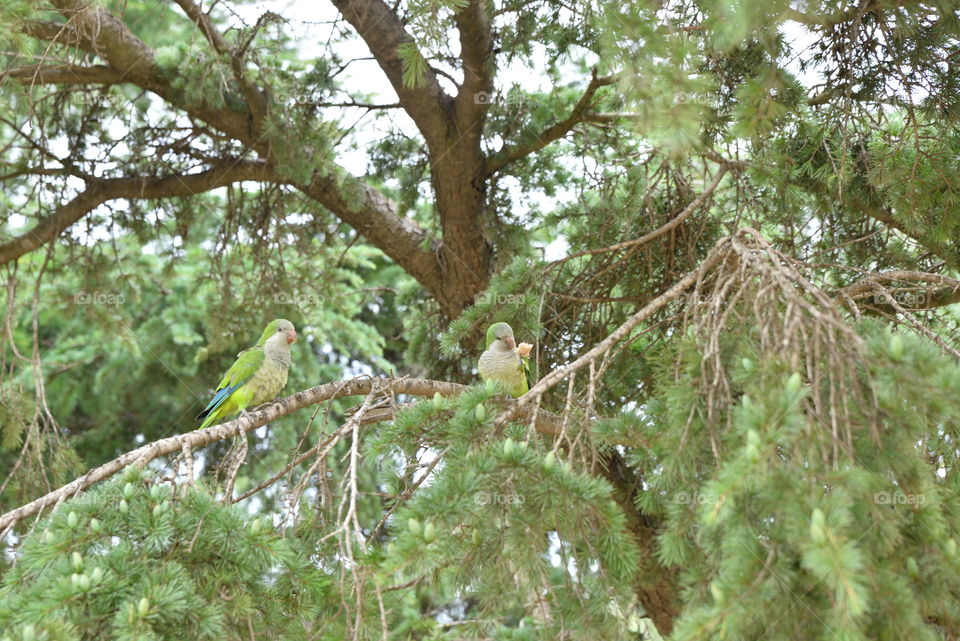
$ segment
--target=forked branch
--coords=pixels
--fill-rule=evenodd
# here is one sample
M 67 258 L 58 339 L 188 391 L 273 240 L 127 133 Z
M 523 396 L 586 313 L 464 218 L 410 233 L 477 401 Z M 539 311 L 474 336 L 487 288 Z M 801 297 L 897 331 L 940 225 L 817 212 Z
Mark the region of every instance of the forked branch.
M 587 118 L 589 108 L 597 91 L 602 87 L 614 84 L 617 80 L 616 76 L 598 76 L 594 68 L 591 80 L 584 93 L 578 101 L 567 118 L 551 126 L 527 141 L 513 147 L 505 148 L 488 158 L 484 167 L 484 175 L 489 176 L 505 166 L 542 149 L 552 142 L 561 138 L 571 131 L 575 125 Z

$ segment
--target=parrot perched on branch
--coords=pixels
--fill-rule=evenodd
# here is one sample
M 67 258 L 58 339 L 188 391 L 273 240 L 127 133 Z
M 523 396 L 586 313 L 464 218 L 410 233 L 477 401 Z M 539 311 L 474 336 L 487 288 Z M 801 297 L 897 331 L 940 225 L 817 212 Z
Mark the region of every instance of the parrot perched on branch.
M 195 419 L 203 421 L 200 430 L 233 414 L 242 413 L 248 408 L 274 399 L 286 384 L 291 357 L 290 346 L 298 338 L 293 323 L 284 319 L 275 319 L 268 324 L 255 346 L 240 352 L 237 359 L 222 378 L 210 403 Z
M 500 383 L 508 393 L 515 397 L 520 397 L 528 391 L 528 361 L 527 357 L 532 346 L 526 343 L 516 344 L 512 328 L 506 322 L 497 322 L 489 327 L 486 336 L 487 349 L 481 354 L 478 363 L 478 371 L 482 379 Z

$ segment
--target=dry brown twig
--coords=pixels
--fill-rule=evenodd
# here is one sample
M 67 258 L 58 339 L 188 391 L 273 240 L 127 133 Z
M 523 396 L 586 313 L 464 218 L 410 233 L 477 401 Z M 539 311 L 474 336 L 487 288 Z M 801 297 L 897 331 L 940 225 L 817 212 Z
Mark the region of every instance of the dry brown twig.
M 863 378 L 864 341 L 841 316 L 838 301 L 803 277 L 805 266 L 775 249 L 756 230 L 748 229 L 732 239 L 730 257 L 698 284 L 687 306 L 686 325 L 693 328 L 697 343 L 706 347 L 701 363 L 700 392 L 707 409 L 706 423 L 717 460 L 722 456 L 718 427 L 728 425 L 735 404 L 729 378 L 729 366 L 722 361 L 723 338 L 735 327 L 747 323 L 756 329 L 755 344 L 760 359 L 775 357 L 789 370 L 802 375 L 810 394 L 804 401 L 808 425 L 831 434 L 820 454 L 826 464 L 839 465 L 841 449 L 848 456 L 853 456 L 853 438 L 850 426 L 856 423 L 845 398 L 865 399 L 856 409 L 863 412 L 877 438 L 876 401 L 870 388 Z
M 692 328 L 704 350 L 701 365 L 701 391 L 711 443 L 716 458 L 722 457 L 719 429 L 727 423 L 734 404 L 727 366 L 722 359 L 721 340 L 734 323 L 742 323 L 744 314 L 750 314 L 758 331 L 760 357 L 771 356 L 784 359 L 796 372 L 803 372 L 810 391 L 806 411 L 811 427 L 818 425 L 831 435 L 829 451 L 822 452 L 824 458 L 837 465 L 841 450 L 852 456 L 851 409 L 844 401 L 847 397 L 868 399 L 856 409 L 866 414 L 876 438 L 876 405 L 868 385 L 862 379 L 863 340 L 840 315 L 838 301 L 803 277 L 804 266 L 773 248 L 757 231 L 746 227 L 731 236 L 721 239 L 700 263 L 661 295 L 655 298 L 580 357 L 548 374 L 496 418 L 494 424 L 499 427 L 514 419 L 523 408 L 538 404 L 546 391 L 585 368 L 589 369 L 588 385 L 597 386 L 608 354 L 635 336 L 634 330 L 669 304 L 680 301 L 687 289 L 694 289 L 686 301 L 684 325 Z M 697 408 L 691 408 L 689 422 L 697 415 Z M 566 396 L 571 399 L 572 382 Z
M 718 242 L 697 268 L 688 273 L 665 292 L 655 298 L 629 318 L 605 338 L 577 359 L 548 373 L 513 404 L 500 414 L 493 424 L 499 428 L 517 417 L 527 408 L 539 400 L 543 393 L 582 368 L 587 366 L 607 352 L 615 345 L 629 336 L 633 330 L 667 305 L 676 300 L 714 266 L 726 254 L 723 250 L 729 246 L 731 238 L 727 237 Z

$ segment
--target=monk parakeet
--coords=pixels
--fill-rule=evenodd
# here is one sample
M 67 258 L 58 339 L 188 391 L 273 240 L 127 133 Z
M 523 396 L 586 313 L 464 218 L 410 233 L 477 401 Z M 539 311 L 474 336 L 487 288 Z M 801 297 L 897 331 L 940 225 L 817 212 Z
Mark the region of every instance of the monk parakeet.
M 529 353 L 530 345 L 524 343 L 519 346 L 522 350 L 516 344 L 512 328 L 506 322 L 498 322 L 489 327 L 486 336 L 487 349 L 481 354 L 478 364 L 478 370 L 481 377 L 485 380 L 492 380 L 501 384 L 509 394 L 515 397 L 521 396 L 529 390 L 527 376 L 528 366 L 525 356 Z
M 255 346 L 240 352 L 237 359 L 221 380 L 213 398 L 208 405 L 195 419 L 203 421 L 200 427 L 202 429 L 233 414 L 244 412 L 248 408 L 274 399 L 286 384 L 291 357 L 290 346 L 298 338 L 293 324 L 286 319 L 276 319 L 268 324 Z

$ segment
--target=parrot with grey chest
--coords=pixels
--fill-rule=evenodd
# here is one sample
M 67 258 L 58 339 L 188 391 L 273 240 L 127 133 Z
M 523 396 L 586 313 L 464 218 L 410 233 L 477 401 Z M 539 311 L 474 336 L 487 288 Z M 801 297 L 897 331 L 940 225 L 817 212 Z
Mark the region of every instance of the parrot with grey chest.
M 195 420 L 202 420 L 200 430 L 227 417 L 276 398 L 285 385 L 291 360 L 291 344 L 297 340 L 297 333 L 292 323 L 285 319 L 276 319 L 269 323 L 254 346 L 239 353 L 237 359 L 223 377 L 218 385 L 213 398 Z
M 490 326 L 486 335 L 486 349 L 481 355 L 478 362 L 478 371 L 482 379 L 499 383 L 505 391 L 515 397 L 520 397 L 529 390 L 528 375 L 528 362 L 525 356 L 529 353 L 530 345 L 525 343 L 517 346 L 512 328 L 506 322 L 497 322 Z M 524 347 L 523 351 L 517 348 Z

